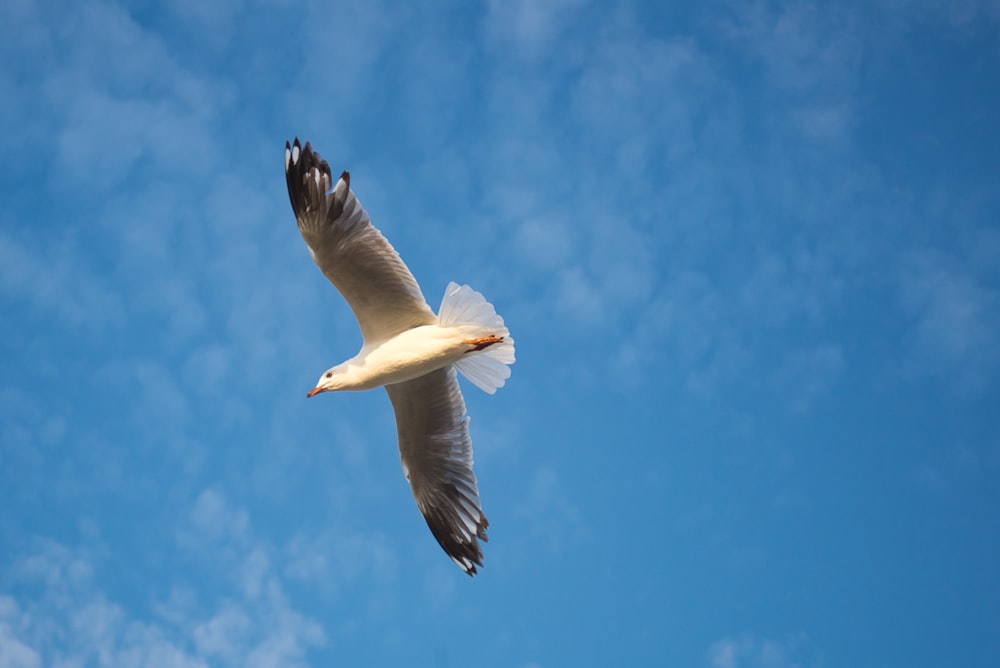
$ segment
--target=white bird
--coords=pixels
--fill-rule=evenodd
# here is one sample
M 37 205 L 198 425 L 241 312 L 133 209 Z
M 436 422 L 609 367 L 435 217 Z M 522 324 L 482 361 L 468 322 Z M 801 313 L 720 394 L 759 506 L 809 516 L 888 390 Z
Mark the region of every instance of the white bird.
M 483 512 L 473 469 L 472 447 L 464 401 L 457 380 L 456 369 L 479 388 L 491 394 L 504 385 L 515 357 L 514 341 L 493 306 L 469 286 L 448 283 L 437 317 L 427 304 L 416 281 L 396 251 L 379 232 L 351 190 L 349 173 L 344 171 L 334 186 L 329 166 L 307 143 L 302 147 L 297 137 L 291 145 L 286 141 L 285 166 L 288 191 L 298 227 L 316 265 L 348 301 L 365 339 L 358 355 L 325 371 L 307 397 L 326 391 L 366 390 L 384 385 L 395 411 L 402 469 L 421 512 L 435 538 L 451 559 L 471 577 L 482 564 L 482 550 L 477 538 L 487 542 L 488 521 Z

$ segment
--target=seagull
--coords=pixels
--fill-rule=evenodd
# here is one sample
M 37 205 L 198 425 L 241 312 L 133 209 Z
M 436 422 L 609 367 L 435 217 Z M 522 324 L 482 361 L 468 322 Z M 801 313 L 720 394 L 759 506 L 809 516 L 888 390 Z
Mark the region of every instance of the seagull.
M 325 371 L 307 397 L 324 392 L 369 390 L 383 385 L 394 408 L 402 470 L 429 529 L 448 556 L 469 576 L 476 574 L 484 558 L 479 540 L 487 541 L 488 521 L 482 509 L 473 463 L 469 421 L 457 377 L 459 372 L 489 395 L 504 385 L 515 359 L 514 343 L 504 322 L 484 296 L 467 285 L 449 283 L 436 316 L 431 310 L 409 268 L 375 226 L 350 187 L 350 174 L 345 170 L 334 184 L 328 163 L 306 142 L 304 148 L 296 137 L 293 143 L 285 142 L 285 168 L 288 193 L 298 227 L 316 265 L 347 301 L 358 322 L 364 339 L 360 352 L 352 358 Z

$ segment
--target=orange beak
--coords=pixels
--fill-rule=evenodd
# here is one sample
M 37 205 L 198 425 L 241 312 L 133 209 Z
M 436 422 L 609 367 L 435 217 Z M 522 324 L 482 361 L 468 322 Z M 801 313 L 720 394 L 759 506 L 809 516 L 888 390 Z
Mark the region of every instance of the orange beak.
M 309 398 L 314 396 L 319 393 L 323 391 L 323 389 L 322 388 L 317 386 L 308 392 L 306 396 Z

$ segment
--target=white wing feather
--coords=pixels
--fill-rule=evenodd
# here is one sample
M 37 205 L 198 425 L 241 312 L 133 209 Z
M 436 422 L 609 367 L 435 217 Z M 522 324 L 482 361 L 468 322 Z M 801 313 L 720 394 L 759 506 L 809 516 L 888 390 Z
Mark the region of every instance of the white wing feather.
M 286 143 L 286 178 L 289 196 L 299 229 L 317 266 L 346 299 L 357 319 L 366 343 L 382 341 L 410 328 L 435 322 L 435 318 L 412 274 L 387 240 L 371 223 L 368 215 L 351 190 L 349 173 L 345 171 L 334 186 L 329 166 L 307 143 L 303 148 L 296 137 L 293 144 Z
M 476 573 L 476 566 L 482 566 L 483 553 L 477 538 L 487 542 L 488 521 L 482 511 L 473 464 L 472 447 L 465 407 L 454 367 L 449 366 L 407 382 L 384 386 L 395 410 L 402 467 L 418 506 L 435 538 L 455 563 L 471 576 Z

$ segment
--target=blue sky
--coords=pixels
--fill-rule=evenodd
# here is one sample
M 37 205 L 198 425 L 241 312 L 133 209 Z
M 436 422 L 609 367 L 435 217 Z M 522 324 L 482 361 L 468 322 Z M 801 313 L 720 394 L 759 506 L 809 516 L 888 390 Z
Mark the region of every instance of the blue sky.
M 1000 660 L 1000 187 L 1000 4 L 986 0 L 840 2 L 452 2 L 417 8 L 390 2 L 36 2 L 15 0 L 0 8 L 0 322 L 0 664 L 7 666 L 283 666 L 384 665 L 516 667 L 643 665 L 694 667 L 993 666 Z M 349 168 L 358 198 L 410 266 L 435 309 L 449 279 L 472 285 L 493 301 L 517 340 L 519 357 L 507 386 L 492 397 L 464 384 L 490 541 L 480 575 L 470 580 L 440 551 L 419 515 L 399 468 L 392 409 L 383 391 L 304 398 L 321 371 L 355 354 L 361 337 L 347 306 L 311 263 L 290 211 L 283 176 L 283 142 L 297 135 L 312 142 L 336 171 Z

